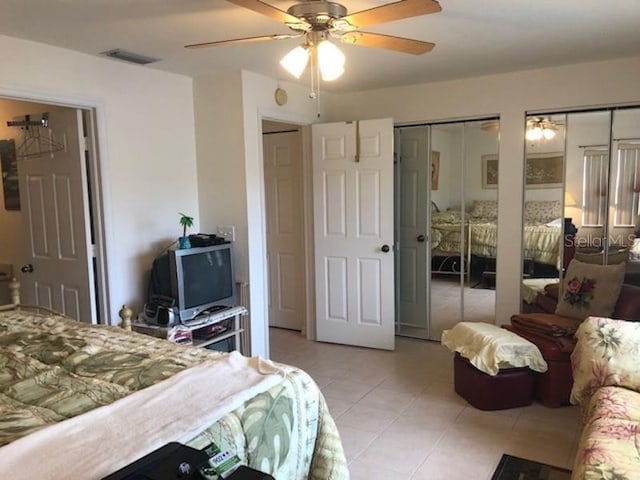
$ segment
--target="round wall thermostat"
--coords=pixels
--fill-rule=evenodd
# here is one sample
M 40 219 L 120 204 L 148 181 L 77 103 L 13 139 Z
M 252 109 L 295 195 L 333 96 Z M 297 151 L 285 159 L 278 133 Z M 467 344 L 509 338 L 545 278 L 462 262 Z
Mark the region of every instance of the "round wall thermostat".
M 279 88 L 275 89 L 275 100 L 278 106 L 286 105 L 288 98 L 286 90 Z

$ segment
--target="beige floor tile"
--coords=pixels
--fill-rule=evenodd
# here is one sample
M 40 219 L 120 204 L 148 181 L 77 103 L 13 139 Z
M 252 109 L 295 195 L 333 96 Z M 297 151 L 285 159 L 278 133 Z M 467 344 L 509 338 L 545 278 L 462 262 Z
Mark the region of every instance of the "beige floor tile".
M 345 412 L 354 406 L 353 402 L 343 400 L 329 397 L 325 397 L 329 410 L 333 418 L 336 419 L 340 417 Z
M 409 480 L 410 476 L 406 474 L 402 474 L 375 464 L 371 464 L 363 460 L 357 459 L 349 464 L 350 476 L 351 480 Z
M 339 429 L 340 436 L 348 463 L 350 463 L 361 455 L 374 440 L 377 434 L 375 433 L 351 427 L 344 426 Z
M 412 403 L 416 396 L 391 389 L 380 387 L 375 388 L 365 395 L 358 403 L 360 405 L 393 412 L 400 414 Z
M 413 480 L 489 480 L 491 477 L 499 461 L 501 454 L 497 455 L 497 458 L 487 455 L 473 458 L 459 451 L 433 451 L 410 479 Z
M 343 426 L 351 427 L 379 434 L 389 427 L 398 417 L 397 413 L 392 411 L 368 407 L 358 404 L 343 413 L 337 421 L 337 425 L 339 429 Z
M 438 442 L 444 432 L 439 429 L 432 429 L 426 424 L 416 422 L 412 419 L 405 419 L 401 417 L 377 437 L 361 455 L 359 459 L 373 465 L 377 465 L 404 474 L 411 474 L 419 467 Z
M 327 397 L 343 400 L 355 403 L 361 399 L 375 388 L 373 385 L 354 381 L 340 380 L 334 380 L 321 389 L 324 396 Z

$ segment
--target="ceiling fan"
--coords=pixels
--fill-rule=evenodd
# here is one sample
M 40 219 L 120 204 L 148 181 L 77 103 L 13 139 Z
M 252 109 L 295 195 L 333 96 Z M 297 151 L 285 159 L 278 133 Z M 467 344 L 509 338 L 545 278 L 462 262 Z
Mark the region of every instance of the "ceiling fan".
M 258 0 L 226 0 L 232 3 L 269 17 L 286 25 L 294 33 L 257 36 L 185 45 L 185 48 L 200 48 L 233 44 L 297 38 L 304 37 L 304 44 L 289 53 L 295 58 L 290 58 L 291 70 L 284 64 L 287 57 L 283 58 L 283 66 L 299 79 L 310 57 L 314 62 L 316 56 L 325 81 L 334 78 L 325 78 L 321 57 L 332 59 L 326 70 L 329 76 L 339 77 L 343 70 L 344 57 L 336 46 L 327 41 L 331 38 L 346 44 L 380 48 L 417 55 L 423 54 L 432 50 L 435 44 L 423 41 L 394 36 L 361 31 L 360 28 L 411 17 L 440 12 L 441 8 L 437 0 L 402 0 L 354 13 L 348 14 L 348 9 L 341 4 L 325 0 L 312 0 L 296 3 L 285 11 Z M 327 54 L 322 54 L 323 46 L 327 46 Z

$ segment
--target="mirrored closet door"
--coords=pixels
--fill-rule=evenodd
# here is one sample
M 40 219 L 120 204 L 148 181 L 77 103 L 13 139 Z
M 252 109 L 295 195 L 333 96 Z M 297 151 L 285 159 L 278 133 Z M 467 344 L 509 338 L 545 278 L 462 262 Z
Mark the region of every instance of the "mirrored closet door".
M 486 119 L 481 121 L 456 122 L 396 128 L 396 178 L 397 316 L 396 334 L 440 341 L 442 331 L 461 321 L 493 321 L 495 309 L 495 264 L 497 253 L 497 211 L 498 119 Z
M 524 213 L 523 254 L 524 273 L 523 286 L 523 310 L 527 309 L 535 300 L 535 296 L 546 284 L 558 281 L 573 257 L 584 262 L 599 264 L 612 264 L 626 262 L 625 282 L 640 284 L 640 244 L 636 239 L 640 233 L 639 213 L 640 197 L 640 108 L 604 108 L 596 110 L 549 115 L 529 115 L 527 119 L 525 199 Z M 545 126 L 553 130 L 554 134 L 543 135 Z M 538 125 L 543 133 L 529 133 Z M 561 203 L 560 212 L 555 209 Z

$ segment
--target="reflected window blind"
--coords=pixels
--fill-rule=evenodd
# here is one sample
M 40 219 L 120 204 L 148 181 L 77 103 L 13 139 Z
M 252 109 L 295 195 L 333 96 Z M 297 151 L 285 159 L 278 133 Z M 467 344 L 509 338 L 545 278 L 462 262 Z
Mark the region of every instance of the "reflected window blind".
M 619 144 L 617 152 L 617 169 L 614 214 L 614 227 L 625 227 L 634 226 L 635 220 L 639 213 L 640 189 L 640 144 Z
M 608 154 L 606 150 L 589 148 L 587 147 L 584 151 L 583 163 L 584 167 L 583 173 L 582 226 L 603 226 L 605 217 L 606 199 L 607 160 Z

